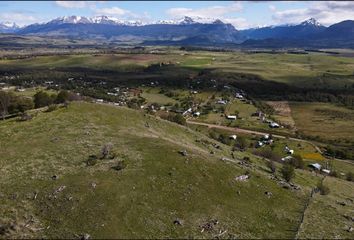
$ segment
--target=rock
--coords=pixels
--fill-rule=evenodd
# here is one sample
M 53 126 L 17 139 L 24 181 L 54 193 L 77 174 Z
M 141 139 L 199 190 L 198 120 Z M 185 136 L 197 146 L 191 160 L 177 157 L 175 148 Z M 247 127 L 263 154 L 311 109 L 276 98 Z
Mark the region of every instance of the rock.
M 81 238 L 83 240 L 87 240 L 91 238 L 92 237 L 88 234 L 86 233 L 82 235 Z
M 97 185 L 95 182 L 92 182 L 91 185 L 91 187 L 95 189 Z
M 236 182 L 237 181 L 247 181 L 248 178 L 249 180 L 249 175 L 241 175 L 237 177 L 235 177 Z
M 178 152 L 183 156 L 187 156 L 188 155 L 186 150 L 183 150 Z
M 272 196 L 272 192 L 270 192 L 266 191 L 265 194 L 270 198 Z
M 177 218 L 177 220 L 176 218 L 173 222 L 173 224 L 178 225 L 183 225 L 183 220 Z

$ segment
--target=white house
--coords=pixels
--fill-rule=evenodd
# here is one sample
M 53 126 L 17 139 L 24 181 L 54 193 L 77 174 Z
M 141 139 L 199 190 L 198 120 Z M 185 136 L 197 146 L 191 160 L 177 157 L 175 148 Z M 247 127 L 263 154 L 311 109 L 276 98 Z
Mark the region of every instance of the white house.
M 327 174 L 330 174 L 331 171 L 327 169 L 321 169 L 321 171 Z
M 103 103 L 103 99 L 96 99 L 96 102 Z
M 233 115 L 227 115 L 227 119 L 232 120 L 236 120 L 237 118 L 237 116 Z
M 278 128 L 281 126 L 279 124 L 275 122 L 272 122 L 268 125 L 272 128 Z
M 218 104 L 226 105 L 226 101 L 224 100 L 218 100 L 217 103 Z
M 237 139 L 237 135 L 230 135 L 229 138 L 235 140 Z
M 316 170 L 321 170 L 322 166 L 320 164 L 316 163 L 308 165 Z
M 292 159 L 292 156 L 287 156 L 280 159 L 283 161 L 287 161 Z
M 193 115 L 197 117 L 201 116 L 200 115 L 200 112 L 194 112 L 194 114 Z

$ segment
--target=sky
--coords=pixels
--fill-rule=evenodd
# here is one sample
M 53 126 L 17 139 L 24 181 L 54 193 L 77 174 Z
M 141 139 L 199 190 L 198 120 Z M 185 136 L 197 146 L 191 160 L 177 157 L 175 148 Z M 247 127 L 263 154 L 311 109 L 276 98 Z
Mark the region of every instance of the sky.
M 220 19 L 224 22 L 230 23 L 234 25 L 236 29 L 284 24 L 294 24 L 299 23 L 310 18 L 314 18 L 322 24 L 327 26 L 348 19 L 354 20 L 354 2 L 348 1 L 0 1 L 0 22 L 14 22 L 21 26 L 37 23 L 47 22 L 57 17 L 74 15 L 90 17 L 104 15 L 118 18 L 124 20 L 140 20 L 144 22 L 150 22 L 158 20 L 162 20 L 179 19 L 185 16 Z

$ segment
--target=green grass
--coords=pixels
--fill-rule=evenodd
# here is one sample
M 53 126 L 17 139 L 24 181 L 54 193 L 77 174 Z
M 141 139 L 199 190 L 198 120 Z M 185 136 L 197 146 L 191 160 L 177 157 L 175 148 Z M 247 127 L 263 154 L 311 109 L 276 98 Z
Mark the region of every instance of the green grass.
M 231 158 L 229 154 L 230 149 L 222 144 L 223 150 L 217 150 L 210 145 L 195 141 L 206 137 L 187 128 L 152 117 L 130 109 L 84 103 L 72 103 L 68 109 L 63 108 L 49 113 L 39 113 L 32 121 L 20 122 L 11 119 L 1 123 L 0 128 L 0 162 L 1 168 L 0 173 L 1 213 L 1 225 L 12 221 L 18 227 L 7 236 L 18 237 L 71 238 L 87 232 L 94 238 L 182 238 L 192 237 L 199 238 L 210 238 L 216 235 L 219 231 L 201 233 L 199 226 L 212 218 L 218 219 L 220 223 L 216 226 L 217 230 L 228 231 L 223 237 L 256 238 L 292 238 L 298 222 L 305 192 L 294 192 L 282 188 L 269 178 L 269 174 L 260 167 L 248 169 L 252 176 L 249 182 L 239 183 L 232 179 L 246 171 L 237 164 L 218 160 L 223 156 Z M 99 160 L 95 166 L 87 167 L 85 162 L 89 155 L 98 154 L 102 146 L 107 143 L 112 143 L 117 157 L 111 160 Z M 127 167 L 121 171 L 111 170 L 121 159 L 127 163 Z M 65 189 L 54 198 L 50 197 L 57 188 L 66 185 Z M 177 217 L 183 220 L 183 226 L 177 226 L 172 223 Z M 189 156 L 183 157 L 177 152 L 186 148 Z M 262 161 L 251 156 L 256 165 L 265 165 Z M 264 191 L 272 191 L 273 197 L 267 198 Z M 246 153 L 237 153 L 237 158 L 241 159 Z M 59 176 L 58 180 L 50 179 L 54 174 Z M 38 192 L 37 198 L 33 200 L 34 192 Z M 92 187 L 91 183 L 97 183 L 96 189 Z M 215 155 L 208 154 L 212 150 L 216 151 Z M 311 179 L 305 174 L 304 179 Z M 150 128 L 145 126 L 148 121 Z
M 291 108 L 292 116 L 295 122 L 295 125 L 299 132 L 305 135 L 313 137 L 317 136 L 321 139 L 326 140 L 332 140 L 336 142 L 341 144 L 346 145 L 353 143 L 354 129 L 354 111 L 343 107 L 337 106 L 331 104 L 321 103 L 290 103 Z
M 328 177 L 324 180 L 324 184 L 329 187 L 330 193 L 324 196 L 316 193 L 313 199 L 312 199 L 306 212 L 303 225 L 300 231 L 299 238 L 320 238 L 333 239 L 337 238 L 342 239 L 353 239 L 353 233 L 346 230 L 354 225 L 351 220 L 345 218 L 344 214 L 352 217 L 353 211 L 354 184 L 343 180 Z M 337 202 L 343 202 L 347 205 L 343 206 L 339 205 Z M 329 232 L 326 226 L 331 226 L 331 231 Z
M 265 80 L 275 81 L 301 87 L 346 88 L 354 83 L 353 69 L 354 65 L 354 60 L 350 58 L 338 56 L 321 55 L 312 53 L 307 55 L 283 54 L 248 54 L 239 52 L 227 53 L 194 52 L 183 55 L 181 51 L 168 51 L 163 54 L 85 54 L 54 56 L 39 56 L 31 58 L 14 60 L 0 60 L 0 69 L 34 69 L 71 68 L 89 68 L 99 70 L 133 70 L 140 69 L 154 63 L 169 62 L 181 67 L 200 69 L 212 69 L 220 73 L 244 73 L 255 74 L 261 77 Z

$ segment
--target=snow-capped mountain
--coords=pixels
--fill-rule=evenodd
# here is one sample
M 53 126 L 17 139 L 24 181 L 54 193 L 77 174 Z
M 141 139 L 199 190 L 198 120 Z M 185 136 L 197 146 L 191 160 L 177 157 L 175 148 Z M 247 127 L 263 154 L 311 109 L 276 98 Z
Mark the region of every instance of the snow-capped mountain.
M 322 27 L 323 25 L 319 23 L 316 19 L 312 18 L 311 18 L 307 20 L 306 20 L 301 23 L 300 24 L 300 25 L 305 26 L 315 26 Z
M 313 18 L 304 21 L 299 24 L 288 24 L 258 28 L 249 29 L 241 31 L 241 34 L 247 39 L 258 39 L 279 38 L 296 39 L 309 37 L 320 33 L 326 29 L 326 27 L 322 25 Z
M 5 23 L 0 23 L 0 33 L 13 33 L 19 29 L 21 28 L 15 23 L 11 22 L 3 22 Z

